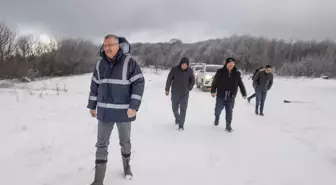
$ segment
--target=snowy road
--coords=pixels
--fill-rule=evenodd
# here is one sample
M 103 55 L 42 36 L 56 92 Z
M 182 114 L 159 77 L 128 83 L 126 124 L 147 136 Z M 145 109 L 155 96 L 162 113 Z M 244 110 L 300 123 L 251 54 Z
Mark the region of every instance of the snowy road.
M 277 79 L 268 97 L 265 108 L 265 117 L 255 116 L 253 111 L 254 103 L 249 104 L 238 95 L 234 111 L 233 126 L 234 132 L 230 134 L 224 131 L 225 122 L 223 113 L 219 128 L 213 128 L 213 113 L 215 100 L 207 93 L 194 89 L 190 96 L 185 131 L 179 132 L 175 129 L 170 104 L 170 97 L 165 97 L 163 89 L 166 75 L 166 71 L 159 76 L 147 73 L 145 95 L 137 121 L 133 123 L 132 133 L 133 155 L 132 166 L 135 177 L 132 181 L 124 181 L 121 172 L 122 167 L 116 129 L 112 133 L 106 184 L 127 184 L 146 185 L 150 184 L 171 185 L 201 185 L 205 184 L 220 185 L 332 185 L 336 184 L 336 147 L 334 143 L 336 139 L 336 130 L 334 109 L 329 105 L 336 103 L 334 81 Z M 67 85 L 69 91 L 60 95 L 50 92 L 42 98 L 37 95 L 29 95 L 28 91 L 20 90 L 17 94 L 0 88 L 1 115 L 0 134 L 0 144 L 3 148 L 0 153 L 0 171 L 2 184 L 24 185 L 88 185 L 93 178 L 94 157 L 96 133 L 96 121 L 89 117 L 86 107 L 90 75 L 85 75 L 65 79 L 61 82 Z M 312 104 L 283 104 L 283 99 L 308 100 Z M 246 79 L 245 84 L 251 94 L 251 81 Z M 56 80 L 48 82 L 48 87 L 54 88 Z M 40 83 L 34 83 L 36 89 L 44 85 Z

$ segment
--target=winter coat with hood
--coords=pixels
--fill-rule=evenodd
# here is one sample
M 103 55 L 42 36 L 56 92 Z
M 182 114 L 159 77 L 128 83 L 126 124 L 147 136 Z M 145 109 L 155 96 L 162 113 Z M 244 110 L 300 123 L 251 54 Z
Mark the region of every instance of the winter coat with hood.
M 252 79 L 253 81 L 255 77 L 258 72 L 264 70 L 264 67 L 259 67 L 261 68 L 256 69 L 254 73 L 253 74 Z
M 233 99 L 236 97 L 238 90 L 238 86 L 240 89 L 241 93 L 244 98 L 247 95 L 245 87 L 241 78 L 241 74 L 237 69 L 236 67 L 233 68 L 231 72 L 229 72 L 226 66 L 228 64 L 225 64 L 222 68 L 218 69 L 213 79 L 213 80 L 211 88 L 211 93 L 217 93 L 217 97 L 219 98 L 223 98 L 227 100 Z
M 128 108 L 138 110 L 140 106 L 144 90 L 145 80 L 141 70 L 138 64 L 130 55 L 130 43 L 123 37 L 118 37 L 120 48 L 116 56 L 112 59 L 109 60 L 102 47 L 100 50 L 101 59 L 97 63 L 94 70 L 91 83 L 88 103 L 87 108 L 93 110 L 97 109 L 97 119 L 106 123 L 115 122 L 127 122 L 134 121 L 136 117 L 129 118 L 127 114 Z
M 273 84 L 273 74 L 271 73 L 266 73 L 266 71 L 264 70 L 262 71 L 260 71 L 256 74 L 254 79 L 253 80 L 253 86 L 256 92 L 266 92 L 271 89 L 271 88 Z
M 166 81 L 165 91 L 169 91 L 171 86 L 171 91 L 172 95 L 186 95 L 193 89 L 195 82 L 195 78 L 194 74 L 192 70 L 189 66 L 189 59 L 185 57 L 183 57 L 177 66 L 173 67 L 170 71 Z M 184 70 L 183 70 L 181 66 L 183 63 L 187 64 L 188 68 Z

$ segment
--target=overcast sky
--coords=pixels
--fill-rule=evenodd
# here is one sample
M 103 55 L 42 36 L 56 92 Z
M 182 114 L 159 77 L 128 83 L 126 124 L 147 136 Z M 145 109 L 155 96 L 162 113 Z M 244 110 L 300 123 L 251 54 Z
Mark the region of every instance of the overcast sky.
M 192 42 L 205 39 L 229 36 L 233 34 L 248 34 L 273 38 L 296 39 L 301 39 L 305 40 L 330 38 L 336 40 L 336 0 L 0 0 L 0 21 L 4 21 L 11 26 L 18 28 L 23 33 L 44 33 L 61 37 L 68 36 L 99 40 L 107 33 L 113 33 L 127 37 L 132 42 L 140 41 L 151 42 L 167 41 L 171 38 L 179 38 L 185 42 Z

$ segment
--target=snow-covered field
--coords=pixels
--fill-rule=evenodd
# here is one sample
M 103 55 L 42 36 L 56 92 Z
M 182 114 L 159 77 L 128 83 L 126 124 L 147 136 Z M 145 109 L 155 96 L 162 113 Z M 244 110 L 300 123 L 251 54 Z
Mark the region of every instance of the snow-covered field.
M 173 116 L 170 105 L 170 97 L 164 96 L 164 85 L 167 71 L 162 72 L 158 76 L 147 71 L 145 75 L 146 79 L 146 87 L 143 102 L 137 120 L 133 123 L 132 134 L 133 158 L 131 164 L 135 175 L 132 181 L 125 181 L 121 176 L 122 166 L 117 133 L 115 128 L 111 140 L 106 184 L 163 185 L 246 185 L 336 185 L 336 113 L 335 109 L 336 99 L 336 82 L 331 80 L 311 79 L 275 79 L 273 89 L 269 92 L 265 108 L 265 117 L 254 116 L 254 101 L 249 104 L 239 95 L 235 104 L 233 123 L 234 133 L 224 132 L 224 111 L 219 128 L 213 128 L 213 113 L 215 100 L 207 93 L 195 88 L 190 95 L 185 131 L 180 132 L 175 129 Z M 29 91 L 25 89 L 0 89 L 1 114 L 0 133 L 0 180 L 3 185 L 89 185 L 93 179 L 94 157 L 96 137 L 96 120 L 91 118 L 86 108 L 91 74 L 79 76 L 53 79 L 29 84 L 29 89 L 40 89 L 45 86 L 49 89 L 55 89 L 57 83 L 61 89 L 66 85 L 68 92 L 59 91 L 59 95 L 54 91 L 45 90 L 41 96 L 41 91 Z M 251 81 L 245 76 L 244 81 L 249 93 L 252 94 Z M 283 99 L 310 102 L 302 103 L 283 104 Z

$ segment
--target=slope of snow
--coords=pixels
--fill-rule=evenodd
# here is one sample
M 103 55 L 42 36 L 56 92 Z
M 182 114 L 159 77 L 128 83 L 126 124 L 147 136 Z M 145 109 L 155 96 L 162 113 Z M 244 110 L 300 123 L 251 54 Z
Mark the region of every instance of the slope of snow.
M 156 75 L 146 70 L 146 87 L 143 102 L 132 130 L 132 166 L 135 177 L 130 181 L 124 181 L 121 173 L 122 167 L 117 130 L 112 131 L 106 184 L 127 184 L 146 185 L 150 184 L 171 185 L 201 185 L 205 184 L 256 185 L 336 185 L 336 130 L 334 106 L 336 102 L 336 81 L 314 79 L 288 79 L 276 78 L 272 89 L 268 94 L 265 110 L 265 117 L 254 116 L 254 101 L 249 104 L 239 96 L 236 100 L 233 122 L 234 132 L 229 134 L 224 131 L 224 111 L 218 128 L 213 128 L 213 115 L 215 99 L 208 93 L 195 88 L 190 95 L 185 131 L 179 132 L 175 129 L 173 116 L 170 105 L 170 97 L 164 96 L 164 86 L 167 70 Z M 96 120 L 90 117 L 86 107 L 91 74 L 72 77 L 58 78 L 27 84 L 32 91 L 28 91 L 24 85 L 15 89 L 0 89 L 1 114 L 0 135 L 0 164 L 1 184 L 21 185 L 89 185 L 93 178 L 94 157 L 97 126 Z M 310 103 L 298 103 L 284 104 L 283 99 L 290 100 L 306 101 Z M 249 93 L 252 93 L 251 82 L 246 76 L 244 80 Z M 68 92 L 49 90 L 57 88 L 57 84 L 61 89 L 66 85 Z M 39 88 L 47 87 L 42 95 Z

